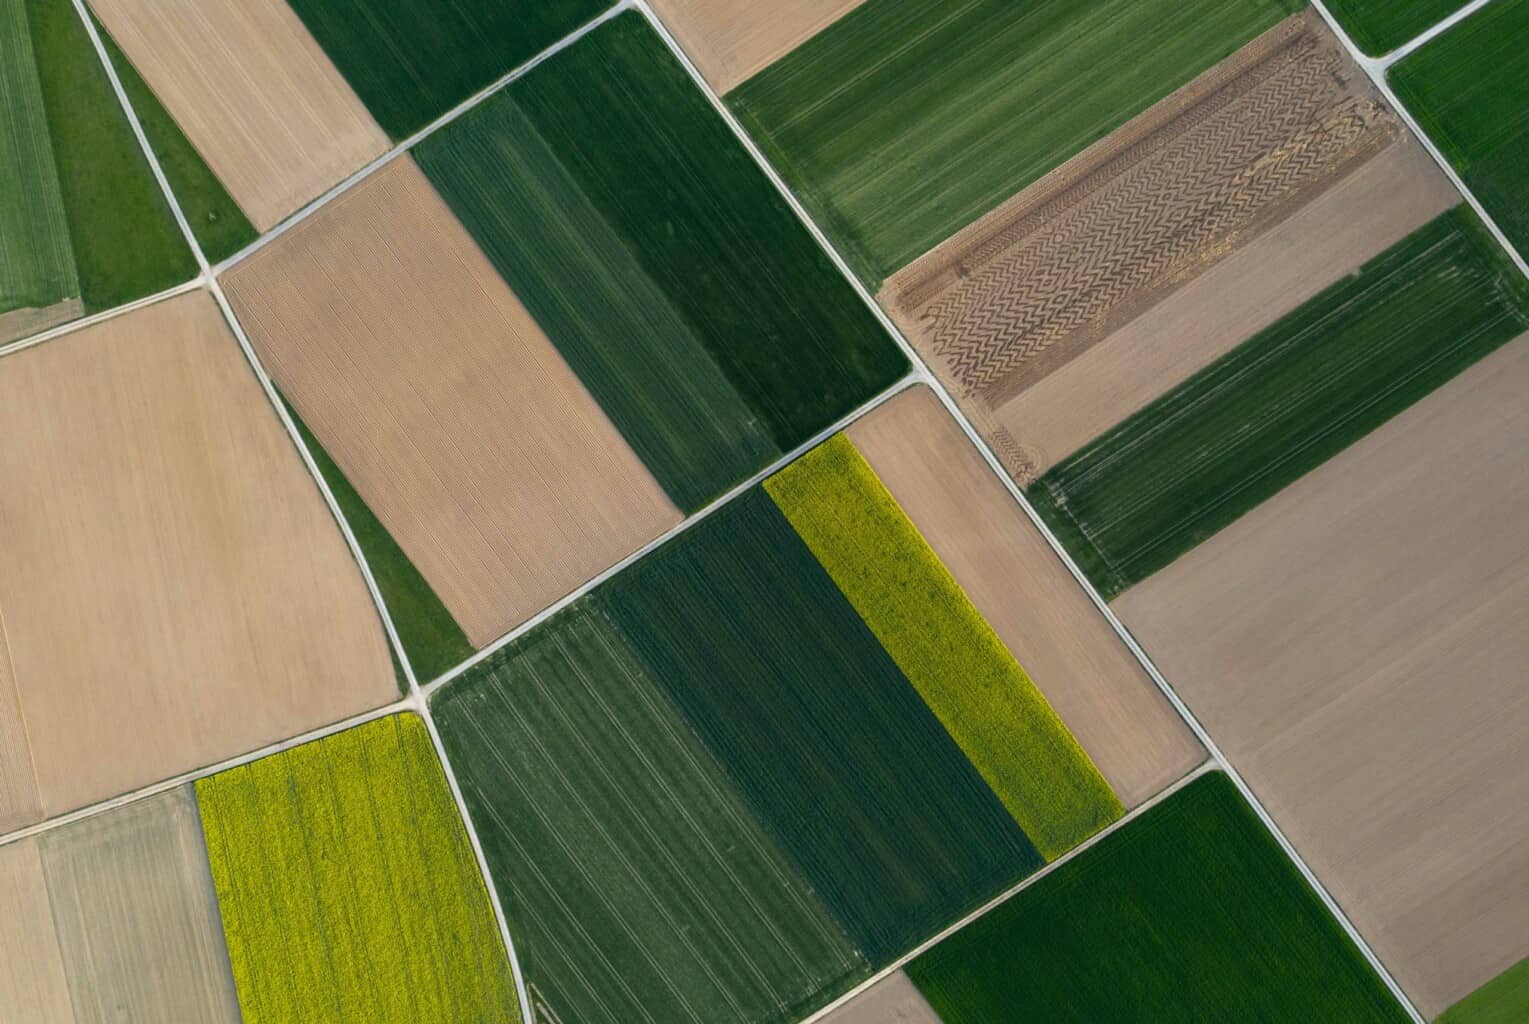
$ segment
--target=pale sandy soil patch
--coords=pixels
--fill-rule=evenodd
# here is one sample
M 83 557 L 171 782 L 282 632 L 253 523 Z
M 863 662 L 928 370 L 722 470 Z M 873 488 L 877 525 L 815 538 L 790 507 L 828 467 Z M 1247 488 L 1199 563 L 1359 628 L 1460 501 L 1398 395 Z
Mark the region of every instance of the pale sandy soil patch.
M 752 0 L 652 0 L 653 9 L 717 93 L 724 94 L 789 53 L 857 7 L 866 0 L 773 0 L 767 4 Z
M 390 142 L 285 0 L 91 0 L 98 17 L 247 216 L 262 231 L 386 150 Z
M 940 1018 L 904 972 L 898 971 L 881 980 L 851 1001 L 822 1018 L 820 1024 L 941 1024 Z
M 1508 345 L 1117 599 L 1113 604 L 1422 1010 L 1430 1017 L 1529 954 L 1529 630 L 1523 611 L 1529 604 L 1529 461 L 1529 335 Z
M 0 313 L 0 345 L 38 334 L 58 325 L 80 318 L 84 315 L 83 301 L 78 298 L 69 298 L 46 307 L 30 307 Z
M 0 1024 L 73 1024 L 74 1017 L 47 894 L 43 868 L 35 837 L 0 846 Z
M 1198 742 L 940 402 L 931 390 L 920 387 L 898 396 L 852 425 L 847 433 L 909 517 L 1085 749 L 1125 805 L 1135 806 L 1198 766 L 1205 756 Z
M 283 392 L 475 644 L 481 647 L 679 522 L 679 513 L 414 164 L 402 156 L 226 274 L 224 283 L 246 329 Z
M 0 359 L 0 603 L 13 678 L 43 813 L 56 814 L 386 703 L 397 691 L 379 620 L 339 531 L 210 297 L 200 292 L 178 296 Z
M 42 812 L 31 756 L 31 750 L 11 660 L 4 619 L 4 610 L 0 607 L 0 834 L 40 819 Z
M 114 1024 L 121 1021 L 195 1022 L 199 1024 L 239 1024 L 240 1014 L 195 799 L 188 785 L 45 834 L 40 843 L 55 927 L 78 1024 Z

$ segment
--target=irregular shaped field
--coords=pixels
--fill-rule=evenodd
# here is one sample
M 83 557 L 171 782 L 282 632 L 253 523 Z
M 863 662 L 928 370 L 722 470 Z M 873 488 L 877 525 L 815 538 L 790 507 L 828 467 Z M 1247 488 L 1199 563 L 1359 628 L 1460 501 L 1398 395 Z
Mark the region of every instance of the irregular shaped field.
M 1463 206 L 1446 213 L 1124 422 L 1048 472 L 1030 490 L 1031 499 L 1106 597 L 1115 595 L 1158 570 L 1529 327 L 1529 287 L 1470 210 Z
M 1529 1015 L 1529 959 L 1521 961 L 1452 1007 L 1438 1019 L 1438 1024 L 1514 1024 Z
M 1014 1020 L 1015 1007 L 1023 1007 L 1026 1018 L 1062 1024 L 1100 1024 L 1163 1020 L 1401 1022 L 1409 1019 L 1224 775 L 1214 774 L 1198 779 L 1140 818 L 912 961 L 905 970 L 946 1024 L 986 1024 Z
M 340 533 L 210 297 L 198 291 L 159 303 L 0 358 L 0 477 L 6 481 L 0 520 L 0 691 L 9 677 L 11 694 L 0 694 L 0 735 L 25 739 L 0 757 L 22 766 L 7 779 L 0 819 L 13 825 L 60 813 L 273 742 L 388 701 L 396 692 L 380 621 Z
M 198 781 L 196 790 L 244 1024 L 346 1019 L 381 1024 L 451 1024 L 458 1021 L 511 1021 L 520 1017 L 510 964 L 466 833 L 421 718 L 396 714 Z
M 881 980 L 851 1001 L 822 1018 L 822 1024 L 941 1024 L 940 1019 L 904 972 L 899 971 Z
M 727 101 L 857 272 L 872 287 L 1220 60 L 1297 8 L 1291 0 L 1047 0 L 975 0 L 955 6 L 938 0 L 872 0 L 728 95 Z
M 1529 335 L 1500 349 L 1115 602 L 1116 609 L 1426 1016 L 1432 1016 L 1528 955 L 1529 822 L 1517 810 L 1529 805 L 1529 778 L 1523 770 L 1529 711 L 1522 668 L 1529 649 L 1522 613 L 1529 596 L 1529 553 L 1522 524 L 1529 519 L 1529 475 L 1522 456 L 1529 444 Z
M 768 5 L 749 0 L 657 0 L 651 5 L 716 92 L 723 95 L 803 43 L 866 0 L 776 0 Z
M 1529 250 L 1529 83 L 1529 49 L 1522 42 L 1529 34 L 1529 0 L 1500 0 L 1482 9 L 1389 70 L 1389 81 L 1396 94 L 1464 180 L 1521 255 Z
M 425 0 L 292 0 L 291 6 L 383 128 L 394 138 L 401 140 L 606 9 L 605 0 L 457 0 L 446 4 Z
M 1326 6 L 1339 21 L 1358 47 L 1371 56 L 1380 56 L 1415 38 L 1456 11 L 1466 6 L 1469 0 L 1353 0 L 1327 0 Z

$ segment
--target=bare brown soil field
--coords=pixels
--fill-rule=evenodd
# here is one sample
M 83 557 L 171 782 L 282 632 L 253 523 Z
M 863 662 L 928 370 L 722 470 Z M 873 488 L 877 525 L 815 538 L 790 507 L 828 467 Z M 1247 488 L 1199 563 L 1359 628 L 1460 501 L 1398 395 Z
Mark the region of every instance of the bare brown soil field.
M 36 839 L 26 839 L 0 847 L 0 998 L 0 1024 L 73 1024 L 73 1017 L 62 960 L 51 915 L 42 864 Z
M 0 832 L 9 831 L 41 818 L 42 811 L 31 758 L 31 752 L 7 642 L 3 608 L 0 608 Z
M 200 1024 L 239 1024 L 240 1014 L 195 799 L 189 785 L 44 834 L 40 841 L 45 878 L 77 1024 L 115 1024 L 122 1021 L 182 1021 Z
M 930 389 L 920 387 L 898 396 L 849 427 L 849 437 L 1084 748 L 1125 805 L 1135 806 L 1190 771 L 1205 758 L 1199 743 Z
M 717 93 L 724 94 L 791 51 L 857 7 L 866 0 L 775 0 L 769 4 L 752 0 L 653 0 L 654 11 L 680 42 L 685 51 Z
M 388 148 L 389 140 L 284 0 L 94 0 L 91 7 L 249 219 L 263 231 Z
M 822 1024 L 941 1024 L 940 1018 L 904 972 L 898 971 L 880 981 L 845 1005 L 822 1018 Z
M 1529 404 L 1529 335 L 1503 348 L 1114 601 L 1119 612 L 1423 1011 L 1430 1017 L 1529 954 L 1529 689 L 1523 667 L 1529 658 L 1529 546 L 1523 527 L 1529 520 Z
M 43 814 L 55 814 L 242 752 L 383 703 L 397 693 L 382 629 L 353 559 L 318 492 L 208 294 L 193 292 L 72 333 L 0 359 L 0 479 L 6 480 L 0 518 L 0 617 Z
M 0 314 L 0 345 L 41 333 L 60 324 L 66 323 L 84 316 L 84 302 L 78 298 L 71 298 L 43 308 L 23 308 Z
M 1294 15 L 892 277 L 881 292 L 881 301 L 942 379 L 949 383 L 1017 479 L 1026 484 L 1038 475 L 1027 437 L 1011 435 L 995 414 L 1002 406 L 1167 299 L 1247 244 L 1290 218 L 1402 138 L 1402 129 L 1315 14 Z
M 678 522 L 679 513 L 414 164 L 407 156 L 397 159 L 232 270 L 223 280 L 242 322 L 283 392 L 477 647 L 499 636 Z

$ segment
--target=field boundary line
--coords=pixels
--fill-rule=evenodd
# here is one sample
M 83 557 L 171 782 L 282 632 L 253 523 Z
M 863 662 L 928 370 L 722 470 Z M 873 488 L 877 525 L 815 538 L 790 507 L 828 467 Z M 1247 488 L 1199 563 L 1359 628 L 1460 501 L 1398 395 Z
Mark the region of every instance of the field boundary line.
M 209 269 L 214 276 L 220 275 L 252 256 L 384 167 L 409 151 L 419 143 L 472 110 L 512 83 L 630 8 L 629 0 L 621 1 L 471 95 L 288 215 L 254 241 Z
M 1465 6 L 1424 31 L 1417 36 L 1378 58 L 1370 58 L 1384 70 L 1451 29 L 1459 23 L 1486 6 L 1492 0 L 1473 0 Z
M 38 345 L 78 330 L 88 328 L 168 299 L 199 290 L 205 282 L 198 276 L 179 285 L 106 310 L 57 325 L 35 334 L 0 345 L 0 358 Z
M 1415 1024 L 1428 1023 L 1333 896 L 1316 875 L 1205 728 L 1074 561 L 1053 531 L 1043 520 L 943 385 L 890 317 L 885 313 L 764 154 L 723 102 L 645 0 L 631 0 L 648 19 L 731 130 L 861 298 L 903 350 L 923 382 L 932 389 L 1018 505 L 1042 535 L 1095 606 L 1197 738 L 1220 769 L 1225 772 L 1288 857 Z M 1352 55 L 1356 50 L 1347 35 L 1339 35 Z M 1318 0 L 1312 0 L 1330 22 L 1331 16 Z

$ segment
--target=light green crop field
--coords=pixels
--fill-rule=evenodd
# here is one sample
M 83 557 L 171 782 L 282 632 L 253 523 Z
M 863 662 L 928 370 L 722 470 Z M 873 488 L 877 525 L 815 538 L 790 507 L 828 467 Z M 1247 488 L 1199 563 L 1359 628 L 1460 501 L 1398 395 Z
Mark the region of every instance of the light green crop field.
M 1123 806 L 1078 743 L 1002 641 L 983 618 L 848 438 L 840 433 L 764 482 L 765 489 L 821 564 L 1044 857 L 1055 859 L 1122 815 Z
M 445 1024 L 513 1021 L 519 1018 L 512 973 L 475 858 L 421 718 L 397 714 L 200 780 L 196 792 L 244 1024 L 307 1024 L 314 1021 L 364 1021 L 368 1024 Z
M 1529 959 L 1524 959 L 1447 1010 L 1438 1020 L 1437 1024 L 1522 1024 L 1529 1019 Z
M 871 0 L 729 94 L 726 100 L 859 275 L 874 288 L 890 275 L 1303 6 L 1294 0 Z

